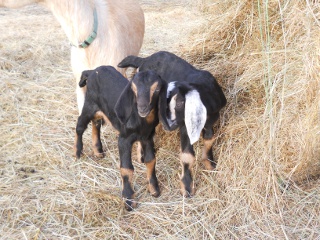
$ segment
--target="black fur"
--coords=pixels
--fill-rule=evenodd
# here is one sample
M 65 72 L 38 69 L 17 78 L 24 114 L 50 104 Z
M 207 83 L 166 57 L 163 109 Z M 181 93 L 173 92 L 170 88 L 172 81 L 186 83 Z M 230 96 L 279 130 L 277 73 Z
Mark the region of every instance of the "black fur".
M 133 56 L 128 56 L 117 65 L 122 68 L 131 67 L 139 68 L 139 72 L 150 70 L 155 71 L 162 79 L 168 83 L 173 82 L 185 83 L 191 88 L 198 91 L 201 99 L 207 110 L 207 113 L 209 117 L 220 111 L 226 104 L 226 98 L 220 86 L 210 72 L 197 69 L 181 58 L 169 52 L 161 51 L 151 55 L 151 56 L 144 58 Z M 166 106 L 162 106 L 161 113 L 162 118 L 164 117 Z M 167 122 L 164 118 L 162 123 L 168 128 L 170 129 Z
M 151 71 L 137 73 L 130 82 L 111 66 L 102 66 L 93 70 L 83 71 L 79 85 L 82 87 L 87 86 L 85 101 L 81 114 L 78 119 L 76 130 L 77 136 L 75 146 L 76 157 L 79 158 L 83 147 L 82 140 L 82 136 L 89 123 L 92 119 L 97 118 L 97 112 L 103 112 L 113 126 L 119 133 L 118 145 L 120 158 L 120 168 L 125 170 L 123 172 L 133 171 L 131 152 L 132 146 L 135 141 L 143 142 L 145 154 L 144 161 L 147 163 L 155 159 L 155 152 L 153 138 L 155 132 L 155 128 L 159 122 L 157 114 L 149 120 L 147 117 L 154 112 L 157 113 L 158 109 L 158 94 L 153 94 L 151 102 L 148 92 L 149 83 L 162 82 L 158 75 Z M 148 98 L 149 110 L 148 116 L 144 117 L 140 117 L 137 108 L 137 98 L 131 87 L 133 82 L 142 89 L 138 89 L 146 94 L 139 98 Z M 132 207 L 132 200 L 134 193 L 127 175 L 122 176 L 123 182 L 123 197 L 127 199 L 126 206 L 129 211 Z M 158 191 L 157 196 L 160 193 L 157 179 L 154 171 L 150 182 Z M 100 128 L 98 128 L 98 145 L 101 152 L 102 146 L 100 138 Z
M 189 140 L 185 125 L 184 106 L 180 110 L 176 108 L 175 113 L 177 118 L 175 124 L 169 123 L 170 113 L 168 106 L 172 96 L 178 93 L 177 98 L 180 102 L 184 103 L 186 93 L 192 90 L 195 90 L 199 93 L 201 101 L 205 107 L 207 112 L 207 118 L 202 132 L 204 140 L 210 141 L 213 137 L 213 125 L 219 117 L 219 112 L 226 104 L 226 98 L 220 86 L 210 72 L 197 69 L 187 62 L 179 57 L 169 52 L 162 51 L 153 54 L 148 57 L 144 58 L 129 56 L 122 60 L 117 66 L 124 68 L 127 67 L 132 67 L 139 68 L 139 72 L 151 70 L 155 71 L 167 84 L 175 82 L 175 88 L 167 99 L 166 91 L 163 91 L 159 100 L 159 117 L 161 122 L 166 130 L 173 130 L 179 127 L 180 129 L 181 147 L 183 153 L 189 153 L 194 156 L 194 152 Z M 217 162 L 213 159 L 212 148 L 212 144 L 209 150 L 204 150 L 207 159 L 203 159 L 210 162 L 212 166 L 206 165 L 210 170 L 214 168 Z M 182 184 L 190 186 L 185 186 L 185 190 L 189 193 L 191 180 L 186 181 L 184 178 Z

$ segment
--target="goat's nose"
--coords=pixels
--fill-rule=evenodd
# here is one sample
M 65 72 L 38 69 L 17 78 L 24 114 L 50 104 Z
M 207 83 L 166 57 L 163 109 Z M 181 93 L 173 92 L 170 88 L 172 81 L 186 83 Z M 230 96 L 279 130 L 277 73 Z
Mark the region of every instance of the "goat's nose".
M 138 106 L 138 110 L 142 112 L 144 112 L 148 110 L 148 106 L 144 105 L 142 106 Z
M 149 110 L 148 106 L 142 105 L 144 106 L 139 107 L 138 105 L 138 112 L 141 117 L 146 117 L 149 113 L 150 110 Z

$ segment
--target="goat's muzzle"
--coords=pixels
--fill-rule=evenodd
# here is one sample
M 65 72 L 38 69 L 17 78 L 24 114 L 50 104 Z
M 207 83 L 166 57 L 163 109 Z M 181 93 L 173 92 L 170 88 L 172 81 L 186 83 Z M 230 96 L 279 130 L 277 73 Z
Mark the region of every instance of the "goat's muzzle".
M 151 110 L 149 106 L 145 106 L 141 107 L 138 106 L 138 112 L 139 116 L 143 118 L 147 117 L 150 112 L 150 110 Z
M 168 131 L 172 131 L 178 128 L 179 125 L 178 124 L 176 120 L 172 120 L 169 118 L 167 118 L 167 120 L 169 127 Z

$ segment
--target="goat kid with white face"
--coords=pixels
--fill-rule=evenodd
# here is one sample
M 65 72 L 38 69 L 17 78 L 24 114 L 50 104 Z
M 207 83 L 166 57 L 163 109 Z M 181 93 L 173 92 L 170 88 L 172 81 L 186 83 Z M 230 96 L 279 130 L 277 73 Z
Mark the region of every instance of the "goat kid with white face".
M 193 196 L 195 191 L 192 175 L 192 167 L 194 164 L 194 151 L 192 145 L 199 139 L 202 131 L 205 145 L 203 151 L 203 159 L 206 169 L 213 170 L 217 166 L 212 153 L 213 135 L 212 126 L 219 116 L 219 113 L 214 115 L 210 118 L 207 117 L 207 108 L 203 103 L 197 90 L 186 84 L 179 82 L 171 82 L 168 84 L 166 100 L 168 102 L 164 104 L 164 98 L 161 98 L 160 107 L 160 118 L 163 125 L 166 130 L 172 131 L 179 128 L 181 145 L 181 162 L 182 166 L 181 183 L 181 191 L 184 196 Z
M 195 143 L 199 139 L 202 129 L 203 129 L 207 119 L 207 112 L 206 108 L 202 102 L 198 91 L 185 84 L 177 82 L 172 82 L 168 84 L 167 93 L 167 109 L 165 117 L 167 121 L 167 129 L 171 131 L 176 129 L 184 123 L 185 123 L 189 139 L 191 144 Z
M 189 196 L 193 195 L 195 191 L 192 176 L 192 169 L 195 159 L 195 155 L 192 144 L 198 140 L 202 131 L 204 145 L 202 159 L 206 169 L 213 170 L 216 166 L 216 162 L 213 156 L 212 147 L 214 140 L 213 124 L 218 120 L 220 111 L 226 104 L 226 99 L 222 90 L 214 77 L 207 71 L 197 69 L 187 62 L 179 57 L 169 52 L 162 51 L 152 54 L 151 56 L 144 58 L 133 56 L 128 56 L 117 65 L 124 68 L 129 67 L 139 68 L 139 72 L 150 70 L 154 71 L 168 84 L 163 84 L 165 91 L 161 91 L 159 102 L 159 118 L 165 129 L 171 131 L 179 128 L 180 132 L 180 138 L 181 152 L 180 159 L 182 167 L 181 184 L 181 191 L 184 196 Z

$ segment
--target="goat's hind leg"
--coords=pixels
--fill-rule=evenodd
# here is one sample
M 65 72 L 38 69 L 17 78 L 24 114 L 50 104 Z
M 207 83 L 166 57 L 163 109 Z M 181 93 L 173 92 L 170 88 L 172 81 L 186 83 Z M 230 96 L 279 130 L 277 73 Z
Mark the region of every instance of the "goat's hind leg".
M 156 169 L 155 171 L 156 163 L 155 152 L 153 138 L 152 136 L 149 140 L 141 141 L 141 143 L 144 155 L 144 162 L 146 166 L 147 170 L 148 189 L 151 195 L 157 198 L 160 194 L 160 190 L 158 182 L 156 175 Z
M 216 114 L 214 118 L 211 119 L 213 120 L 207 123 L 206 124 L 202 132 L 203 134 L 203 143 L 204 143 L 202 155 L 202 159 L 206 169 L 209 170 L 214 170 L 216 167 L 217 162 L 213 155 L 213 143 L 215 139 L 214 134 L 213 127 L 213 123 L 219 118 L 219 114 Z
M 100 135 L 101 128 L 102 124 L 103 126 L 104 120 L 102 119 L 96 119 L 92 120 L 92 140 L 93 152 L 95 156 L 99 158 L 103 158 L 104 156 L 101 140 L 101 133 Z
M 78 159 L 81 157 L 83 148 L 83 143 L 82 138 L 83 134 L 87 127 L 91 119 L 86 115 L 85 117 L 82 113 L 78 118 L 76 129 L 76 135 L 74 149 L 74 156 Z
M 203 143 L 204 143 L 202 155 L 203 164 L 204 164 L 206 169 L 208 170 L 212 170 L 216 168 L 216 161 L 214 158 L 212 149 L 213 143 L 215 139 L 213 135 L 212 125 L 211 128 L 203 130 Z

